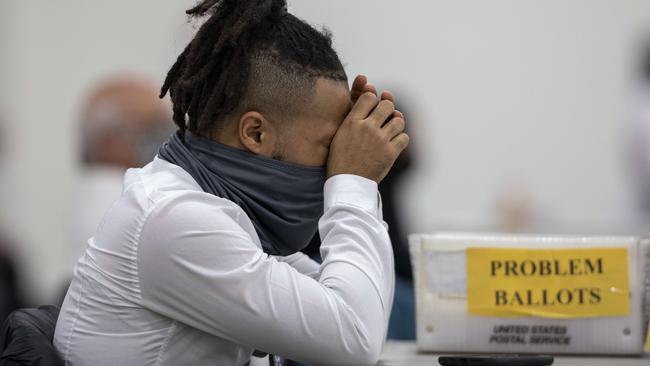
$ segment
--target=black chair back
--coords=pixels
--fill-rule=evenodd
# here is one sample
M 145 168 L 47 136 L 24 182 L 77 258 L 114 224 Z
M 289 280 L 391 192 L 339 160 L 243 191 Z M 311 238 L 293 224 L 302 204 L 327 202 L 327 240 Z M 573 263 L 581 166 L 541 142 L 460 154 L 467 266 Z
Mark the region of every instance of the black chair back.
M 0 330 L 0 366 L 64 366 L 63 362 L 52 343 L 59 311 L 59 307 L 48 305 L 33 309 L 22 309 L 16 310 L 9 315 Z

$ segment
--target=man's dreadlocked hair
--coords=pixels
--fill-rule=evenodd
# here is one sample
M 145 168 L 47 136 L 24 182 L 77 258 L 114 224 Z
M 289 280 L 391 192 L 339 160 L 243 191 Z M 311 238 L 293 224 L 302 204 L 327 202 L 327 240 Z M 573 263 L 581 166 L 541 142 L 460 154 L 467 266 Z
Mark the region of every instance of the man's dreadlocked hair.
M 208 135 L 220 127 L 220 122 L 224 116 L 238 108 L 270 109 L 287 113 L 295 112 L 296 106 L 304 104 L 305 92 L 313 90 L 317 77 L 338 81 L 348 81 L 344 69 L 336 53 L 332 47 L 331 36 L 328 31 L 319 32 L 303 21 L 287 12 L 286 0 L 204 0 L 185 12 L 191 17 L 209 16 L 169 71 L 161 91 L 161 99 L 169 91 L 173 105 L 173 119 L 183 134 L 186 130 L 199 135 Z

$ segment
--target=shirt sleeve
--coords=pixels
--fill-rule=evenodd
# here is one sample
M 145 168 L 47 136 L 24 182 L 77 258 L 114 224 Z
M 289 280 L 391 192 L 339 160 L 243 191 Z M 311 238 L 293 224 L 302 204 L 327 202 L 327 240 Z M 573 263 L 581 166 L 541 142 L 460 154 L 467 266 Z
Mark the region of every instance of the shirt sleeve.
M 315 261 L 305 254 L 301 252 L 297 252 L 293 254 L 288 256 L 277 256 L 275 257 L 278 261 L 283 262 L 288 264 L 294 268 L 299 272 L 312 278 L 318 280 L 320 273 L 320 264 Z
M 319 270 L 319 281 L 300 272 L 292 266 L 264 253 L 234 219 L 225 213 L 223 207 L 206 200 L 205 194 L 191 193 L 156 204 L 141 232 L 138 255 L 140 289 L 143 306 L 175 320 L 232 342 L 288 358 L 309 363 L 335 365 L 370 365 L 376 363 L 384 342 L 393 293 L 394 279 L 392 251 L 386 229 L 381 220 L 376 183 L 358 176 L 340 175 L 329 179 L 325 186 L 325 212 L 318 226 L 322 240 L 321 251 L 324 261 Z

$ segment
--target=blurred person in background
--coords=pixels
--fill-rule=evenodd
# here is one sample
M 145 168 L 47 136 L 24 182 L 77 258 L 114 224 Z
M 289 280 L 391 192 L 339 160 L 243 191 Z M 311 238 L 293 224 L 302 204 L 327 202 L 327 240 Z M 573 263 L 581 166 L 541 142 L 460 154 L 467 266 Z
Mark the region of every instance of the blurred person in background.
M 409 233 L 404 218 L 404 210 L 409 208 L 404 206 L 404 200 L 402 188 L 416 160 L 413 154 L 415 150 L 413 141 L 402 153 L 398 158 L 389 173 L 379 185 L 379 191 L 382 197 L 383 217 L 389 228 L 388 232 L 390 237 L 393 251 L 396 272 L 394 301 L 389 322 L 387 339 L 404 340 L 415 340 L 415 299 L 412 268 L 408 240 Z M 412 104 L 413 96 L 409 97 L 405 91 L 397 93 L 403 96 L 401 100 L 411 101 L 411 103 L 400 103 L 396 106 L 409 120 L 408 132 L 412 135 L 418 135 L 413 131 L 417 129 L 417 121 L 414 126 L 411 115 L 413 111 Z M 389 87 L 394 91 L 396 87 Z
M 14 252 L 15 248 L 12 242 L 8 239 L 8 235 L 3 230 L 4 223 L 0 222 L 0 326 L 9 313 L 23 305 L 18 288 L 16 266 Z M 1 124 L 0 126 L 0 194 L 5 195 L 3 184 L 4 182 L 4 171 L 3 167 L 4 149 L 4 136 Z
M 529 186 L 525 183 L 510 180 L 503 184 L 500 190 L 497 191 L 495 202 L 495 216 L 496 218 L 495 227 L 498 232 L 511 233 L 523 233 L 533 230 L 535 221 L 535 207 L 532 193 Z
M 408 237 L 401 213 L 404 208 L 400 205 L 404 201 L 400 194 L 400 188 L 413 163 L 412 153 L 413 149 L 409 146 L 396 161 L 391 171 L 379 185 L 379 189 L 382 199 L 384 220 L 390 228 L 388 232 L 390 237 L 394 255 L 396 276 L 394 301 L 389 323 L 388 334 L 388 339 L 407 340 L 415 339 L 415 297 L 413 285 L 413 276 L 408 243 Z
M 174 132 L 168 103 L 158 98 L 158 87 L 154 82 L 138 75 L 119 75 L 97 83 L 88 95 L 82 107 L 80 125 L 82 156 L 82 168 L 79 175 L 72 205 L 72 262 L 76 261 L 81 255 L 89 238 L 93 236 L 104 214 L 121 193 L 124 173 L 127 169 L 141 167 L 153 159 L 159 146 Z
M 389 323 L 387 339 L 406 340 L 415 339 L 415 297 L 413 285 L 413 276 L 408 241 L 408 233 L 402 218 L 403 202 L 400 191 L 406 177 L 413 167 L 413 145 L 412 141 L 410 146 L 406 148 L 398 158 L 390 171 L 377 187 L 382 198 L 382 206 L 383 218 L 389 228 L 388 233 L 391 240 L 394 258 L 396 279 L 394 301 Z M 318 233 L 302 252 L 320 262 L 320 247 L 321 241 Z M 395 107 L 407 116 L 408 112 L 402 104 Z M 409 122 L 408 130 L 412 131 L 413 122 Z M 289 365 L 300 365 L 294 362 Z
M 642 59 L 640 65 L 640 96 L 635 115 L 632 120 L 632 126 L 629 134 L 632 159 L 632 175 L 633 173 L 636 195 L 636 213 L 633 225 L 641 231 L 641 234 L 650 234 L 650 38 L 644 46 Z
M 0 324 L 4 321 L 7 316 L 14 310 L 22 306 L 22 302 L 20 298 L 20 294 L 18 290 L 16 266 L 13 254 L 13 250 L 11 245 L 2 232 L 0 232 Z
M 401 205 L 402 199 L 399 191 L 405 178 L 412 167 L 413 162 L 412 153 L 412 147 L 407 147 L 398 158 L 390 171 L 378 187 L 382 200 L 382 206 L 383 218 L 389 228 L 388 233 L 391 240 L 394 258 L 395 270 L 395 289 L 394 300 L 389 322 L 387 338 L 397 340 L 415 340 L 415 299 L 412 268 L 408 243 L 408 233 L 401 217 Z M 320 248 L 321 240 L 317 234 L 302 252 L 320 262 Z M 302 365 L 291 361 L 288 365 Z

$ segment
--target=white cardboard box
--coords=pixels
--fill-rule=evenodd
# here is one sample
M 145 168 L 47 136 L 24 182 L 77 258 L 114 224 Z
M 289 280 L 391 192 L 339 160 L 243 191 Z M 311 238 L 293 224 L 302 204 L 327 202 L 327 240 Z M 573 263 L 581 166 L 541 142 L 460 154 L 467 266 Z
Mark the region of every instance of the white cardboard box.
M 491 353 L 609 354 L 614 355 L 642 355 L 650 310 L 650 277 L 650 241 L 634 237 L 574 237 L 522 236 L 482 234 L 440 233 L 428 235 L 411 235 L 409 239 L 414 270 L 417 314 L 417 344 L 420 351 L 444 353 L 470 352 Z M 627 247 L 630 297 L 630 311 L 628 316 L 566 319 L 533 317 L 503 317 L 473 316 L 468 314 L 466 252 L 468 247 L 523 248 L 541 249 L 558 248 Z M 553 344 L 530 344 L 528 336 L 535 327 L 554 331 L 560 341 Z M 505 342 L 497 336 L 504 331 L 526 338 L 524 342 Z

